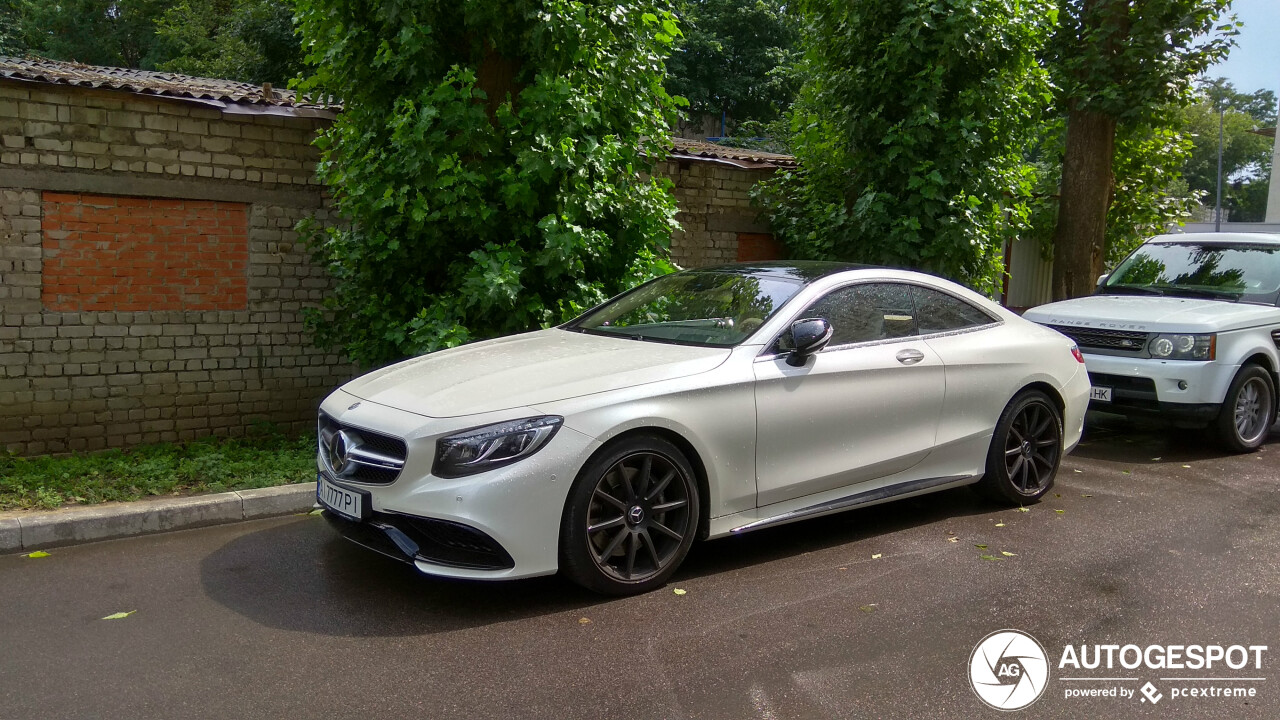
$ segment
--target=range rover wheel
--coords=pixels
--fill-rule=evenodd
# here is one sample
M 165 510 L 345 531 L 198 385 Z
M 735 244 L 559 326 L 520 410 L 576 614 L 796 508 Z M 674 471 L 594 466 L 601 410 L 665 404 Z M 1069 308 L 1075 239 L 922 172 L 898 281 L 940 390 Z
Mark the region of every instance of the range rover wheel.
M 1027 390 L 1014 397 L 1002 414 L 996 426 L 989 452 L 984 476 L 974 487 L 980 493 L 997 502 L 1021 505 L 1038 501 L 1052 486 L 1062 457 L 1063 424 L 1061 414 L 1054 402 L 1043 391 Z
M 576 583 L 601 594 L 622 595 L 642 593 L 662 585 L 683 561 L 696 535 L 699 516 L 699 495 L 693 470 L 682 452 L 670 442 L 656 437 L 634 437 L 615 444 L 588 462 L 571 489 L 562 522 L 560 555 L 563 572 Z
M 1215 423 L 1219 438 L 1228 449 L 1237 452 L 1252 452 L 1262 445 L 1275 418 L 1275 395 L 1272 377 L 1263 367 L 1253 364 L 1243 366 L 1231 383 Z

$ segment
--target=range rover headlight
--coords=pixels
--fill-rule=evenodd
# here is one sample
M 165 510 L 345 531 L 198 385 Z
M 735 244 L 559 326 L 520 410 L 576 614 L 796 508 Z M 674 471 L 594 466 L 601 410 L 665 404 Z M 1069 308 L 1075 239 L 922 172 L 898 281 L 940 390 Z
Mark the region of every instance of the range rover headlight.
M 435 461 L 432 472 L 436 477 L 455 478 L 483 472 L 516 462 L 535 453 L 547 444 L 564 422 L 562 416 L 542 416 L 505 422 L 476 428 L 442 438 L 437 441 Z
M 1216 335 L 1211 334 L 1160 334 L 1151 340 L 1148 347 L 1152 357 L 1161 359 L 1203 361 L 1214 360 L 1216 352 Z

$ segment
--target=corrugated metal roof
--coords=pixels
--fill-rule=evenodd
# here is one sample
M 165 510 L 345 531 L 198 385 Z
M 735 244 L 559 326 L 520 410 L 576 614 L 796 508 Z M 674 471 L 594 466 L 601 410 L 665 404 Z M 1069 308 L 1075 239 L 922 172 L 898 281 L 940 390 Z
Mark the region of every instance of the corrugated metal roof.
M 679 160 L 683 159 L 715 162 L 745 169 L 782 168 L 793 168 L 798 166 L 798 161 L 793 156 L 733 147 L 702 141 L 672 137 L 671 159 Z
M 49 60 L 0 57 L 0 78 L 121 91 L 165 97 L 219 107 L 233 113 L 240 112 L 319 117 L 333 117 L 335 107 L 299 100 L 295 91 L 272 88 L 268 83 L 260 86 L 228 80 L 198 77 L 172 73 L 99 66 Z
M 49 60 L 0 57 L 0 78 L 99 89 L 122 91 L 138 94 L 164 97 L 216 107 L 233 114 L 266 114 L 327 118 L 332 119 L 341 108 L 339 103 L 321 104 L 300 100 L 294 91 L 221 79 L 198 77 L 174 73 L 118 68 Z M 708 142 L 672 137 L 671 142 L 671 159 L 716 163 L 744 169 L 795 168 L 798 164 L 794 156 L 725 146 Z

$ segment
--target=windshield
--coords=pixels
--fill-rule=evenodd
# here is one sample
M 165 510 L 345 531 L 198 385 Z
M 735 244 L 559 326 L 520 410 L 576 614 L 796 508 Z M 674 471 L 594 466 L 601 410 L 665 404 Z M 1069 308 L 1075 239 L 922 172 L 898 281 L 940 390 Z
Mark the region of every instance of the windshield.
M 686 271 L 661 277 L 596 309 L 571 323 L 569 329 L 598 334 L 625 336 L 640 340 L 723 347 L 736 345 L 746 339 L 803 286 L 801 282 L 771 277 L 762 277 L 726 272 Z
M 1268 304 L 1275 304 L 1280 286 L 1280 245 L 1177 242 L 1144 245 L 1128 257 L 1112 272 L 1098 292 L 1102 294 L 1129 294 L 1201 297 Z

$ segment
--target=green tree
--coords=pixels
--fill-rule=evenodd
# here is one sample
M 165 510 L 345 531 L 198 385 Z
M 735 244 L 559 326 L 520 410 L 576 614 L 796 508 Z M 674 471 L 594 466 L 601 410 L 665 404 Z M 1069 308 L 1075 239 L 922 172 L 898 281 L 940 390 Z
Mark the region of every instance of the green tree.
M 342 97 L 345 111 L 318 141 L 324 154 L 318 170 L 350 225 L 325 229 L 318 238 L 318 254 L 337 282 L 323 313 L 311 315 L 320 342 L 341 343 L 355 361 L 372 365 L 477 339 L 557 323 L 648 276 L 671 269 L 661 258 L 676 221 L 669 180 L 645 174 L 664 153 L 666 131 L 675 119 L 673 101 L 663 86 L 663 60 L 679 31 L 671 13 L 650 3 L 573 0 L 542 0 L 391 3 L 372 0 L 298 0 L 298 20 L 315 76 L 302 85 L 306 92 Z
M 778 118 L 790 106 L 801 81 L 794 71 L 799 55 L 799 20 L 790 4 L 782 0 L 681 0 L 676 8 L 684 35 L 669 59 L 667 86 L 671 93 L 688 99 L 690 117 L 725 115 L 733 125 L 746 121 L 769 122 Z
M 796 256 L 852 260 L 925 269 L 992 292 L 1001 278 L 1000 252 L 1005 234 L 1025 224 L 1032 172 L 1024 154 L 1042 110 L 1050 101 L 1049 85 L 1036 60 L 1054 22 L 1055 9 L 1049 0 L 893 0 L 851 3 L 840 0 L 807 0 L 801 3 L 806 23 L 806 81 L 792 115 L 792 144 L 804 170 L 779 174 L 756 194 L 781 238 Z
M 158 63 L 158 69 L 192 75 L 232 79 L 254 83 L 272 82 L 281 87 L 303 67 L 301 46 L 294 32 L 292 6 L 283 0 L 186 0 L 168 8 L 158 20 L 157 29 L 166 59 Z
M 9 56 L 24 56 L 28 50 L 23 33 L 20 14 L 21 8 L 18 0 L 0 0 L 0 55 Z
M 1066 117 L 1060 197 L 1053 240 L 1053 295 L 1056 300 L 1090 293 L 1107 257 L 1108 212 L 1117 193 L 1116 156 L 1118 130 L 1162 127 L 1160 120 L 1191 101 L 1192 80 L 1228 51 L 1237 28 L 1234 23 L 1219 24 L 1219 17 L 1232 0 L 1058 0 L 1060 23 L 1046 58 L 1059 91 L 1059 103 Z
M 31 53 L 54 59 L 110 66 L 151 69 L 155 67 L 158 44 L 155 28 L 156 20 L 167 6 L 167 0 L 19 0 L 18 12 L 25 43 Z
M 1201 203 L 1211 209 L 1216 202 L 1219 135 L 1219 110 L 1222 111 L 1223 185 L 1224 220 L 1260 223 L 1265 214 L 1266 189 L 1270 176 L 1274 140 L 1252 131 L 1265 127 L 1276 127 L 1276 97 L 1273 91 L 1262 90 L 1248 94 L 1239 92 L 1222 77 L 1198 84 L 1201 93 L 1198 102 L 1186 108 L 1183 115 L 1193 146 L 1183 172 L 1190 188 L 1201 194 Z

